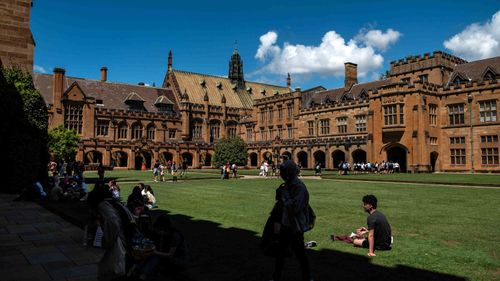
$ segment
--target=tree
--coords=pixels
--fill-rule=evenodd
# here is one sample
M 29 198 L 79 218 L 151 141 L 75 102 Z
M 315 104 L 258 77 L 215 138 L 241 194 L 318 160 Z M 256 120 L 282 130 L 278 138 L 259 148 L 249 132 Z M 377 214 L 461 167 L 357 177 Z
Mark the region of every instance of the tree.
M 0 104 L 0 146 L 7 148 L 3 155 L 3 161 L 7 164 L 4 171 L 6 176 L 2 179 L 4 183 L 1 189 L 8 192 L 18 192 L 32 184 L 35 180 L 44 183 L 47 177 L 47 164 L 49 159 L 47 149 L 47 140 L 48 114 L 44 99 L 41 95 L 35 88 L 30 73 L 24 72 L 18 68 L 0 68 L 0 96 L 2 100 Z
M 214 161 L 217 167 L 223 165 L 227 162 L 232 163 L 239 165 L 245 165 L 247 162 L 247 145 L 241 138 L 237 137 L 232 137 L 230 138 L 223 138 L 219 140 L 215 147 Z
M 68 130 L 61 125 L 49 131 L 49 141 L 48 145 L 49 149 L 49 152 L 53 153 L 58 160 L 63 159 L 70 160 L 74 160 L 78 148 L 78 144 L 80 141 L 80 136 L 73 130 Z

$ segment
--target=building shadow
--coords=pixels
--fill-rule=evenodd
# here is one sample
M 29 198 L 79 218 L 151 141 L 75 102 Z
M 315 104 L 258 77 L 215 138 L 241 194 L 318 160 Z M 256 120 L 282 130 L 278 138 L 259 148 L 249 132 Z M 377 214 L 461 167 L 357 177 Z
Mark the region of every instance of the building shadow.
M 188 242 L 191 256 L 193 260 L 192 264 L 187 273 L 192 279 L 199 281 L 233 281 L 237 280 L 246 281 L 262 281 L 271 279 L 274 263 L 274 258 L 264 256 L 259 246 L 260 239 L 255 232 L 236 228 L 224 228 L 214 222 L 202 220 L 195 220 L 190 217 L 182 215 L 172 215 L 171 217 L 176 227 L 182 231 Z M 361 281 L 391 280 L 420 281 L 437 280 L 444 281 L 465 281 L 467 278 L 400 265 L 393 267 L 387 267 L 371 263 L 371 259 L 367 257 L 333 250 L 308 250 L 308 254 L 311 264 L 314 280 L 319 281 L 346 280 Z M 289 281 L 300 280 L 300 269 L 296 259 L 292 257 L 286 260 L 283 280 Z M 152 211 L 154 217 L 165 211 Z

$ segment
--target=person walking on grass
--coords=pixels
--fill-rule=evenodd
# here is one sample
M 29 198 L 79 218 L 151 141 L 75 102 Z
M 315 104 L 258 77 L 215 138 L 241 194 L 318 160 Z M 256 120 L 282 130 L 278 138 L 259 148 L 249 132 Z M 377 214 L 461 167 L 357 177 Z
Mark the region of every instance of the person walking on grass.
M 273 227 L 275 234 L 278 238 L 278 250 L 276 254 L 275 265 L 273 276 L 273 281 L 281 281 L 285 258 L 290 248 L 295 255 L 299 262 L 301 268 L 303 281 L 311 281 L 311 275 L 309 261 L 305 251 L 304 242 L 304 232 L 309 230 L 309 216 L 308 212 L 309 198 L 309 193 L 304 183 L 298 178 L 299 170 L 298 166 L 291 160 L 286 160 L 280 166 L 280 175 L 284 182 L 276 194 L 276 199 L 281 206 L 281 215 L 275 216 L 280 219 L 280 223 L 275 222 Z
M 367 195 L 362 198 L 364 212 L 368 212 L 367 227 L 361 227 L 356 230 L 356 233 L 353 233 L 349 236 L 336 236 L 332 234 L 331 237 L 333 241 L 339 240 L 351 243 L 356 247 L 368 248 L 368 256 L 377 256 L 374 252 L 376 250 L 391 250 L 392 246 L 392 236 L 391 227 L 387 219 L 384 214 L 377 210 L 377 198 L 373 195 Z

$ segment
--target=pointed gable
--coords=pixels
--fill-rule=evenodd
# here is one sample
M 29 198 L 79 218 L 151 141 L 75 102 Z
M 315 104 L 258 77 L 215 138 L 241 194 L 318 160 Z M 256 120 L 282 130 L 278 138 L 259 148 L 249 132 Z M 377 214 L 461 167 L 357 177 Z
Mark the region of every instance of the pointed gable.
M 71 84 L 71 86 L 64 92 L 63 96 L 63 100 L 71 101 L 75 101 L 84 102 L 86 98 L 86 96 L 84 92 L 77 82 L 76 81 Z

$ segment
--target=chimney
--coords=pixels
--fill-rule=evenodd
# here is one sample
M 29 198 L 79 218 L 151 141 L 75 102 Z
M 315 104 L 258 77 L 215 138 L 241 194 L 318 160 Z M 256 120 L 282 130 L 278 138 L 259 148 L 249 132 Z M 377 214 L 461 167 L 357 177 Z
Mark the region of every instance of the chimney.
M 53 104 L 56 109 L 61 109 L 62 107 L 61 98 L 62 100 L 63 89 L 64 83 L 65 69 L 63 68 L 54 68 L 53 71 L 54 72 L 53 79 Z
M 291 88 L 291 80 L 290 73 L 288 73 L 287 78 L 287 86 L 290 90 Z
M 345 65 L 345 77 L 344 88 L 346 89 L 350 89 L 353 85 L 358 83 L 357 76 L 357 64 L 349 62 L 347 62 L 343 65 Z
M 100 72 L 101 70 L 101 80 L 102 82 L 106 82 L 107 80 L 107 69 L 108 71 L 107 67 L 101 67 Z

